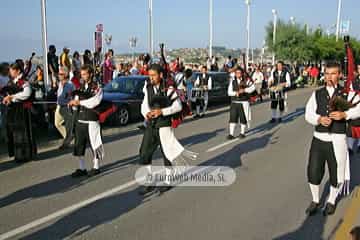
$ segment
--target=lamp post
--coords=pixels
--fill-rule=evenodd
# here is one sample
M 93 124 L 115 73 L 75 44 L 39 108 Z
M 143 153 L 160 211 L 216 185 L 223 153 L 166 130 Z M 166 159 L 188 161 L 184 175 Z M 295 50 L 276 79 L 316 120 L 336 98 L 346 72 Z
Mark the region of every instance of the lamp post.
M 272 9 L 273 19 L 273 51 L 272 64 L 275 65 L 275 50 L 276 36 L 277 19 L 277 11 L 274 9 Z
M 251 0 L 245 0 L 245 4 L 247 5 L 247 25 L 246 29 L 247 33 L 247 42 L 246 59 L 246 66 L 248 66 L 249 62 L 250 46 L 250 10 Z

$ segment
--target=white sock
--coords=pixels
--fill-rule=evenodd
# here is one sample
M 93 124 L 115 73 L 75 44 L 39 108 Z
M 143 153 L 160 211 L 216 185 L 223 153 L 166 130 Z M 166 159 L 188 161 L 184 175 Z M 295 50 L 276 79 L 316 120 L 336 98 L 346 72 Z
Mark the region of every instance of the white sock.
M 83 158 L 79 158 L 79 169 L 81 170 L 85 170 L 86 166 L 85 168 L 85 160 Z
M 205 114 L 205 111 L 206 113 L 208 103 L 206 101 L 203 108 L 203 114 Z
M 196 106 L 196 114 L 199 115 L 200 113 L 200 106 Z
M 310 183 L 309 184 L 313 200 L 313 202 L 318 203 L 319 203 L 319 185 L 314 185 Z
M 98 158 L 94 158 L 93 161 L 93 168 L 95 169 L 99 169 L 99 159 Z
M 328 201 L 327 202 L 332 204 L 335 205 L 335 202 L 338 195 L 339 188 L 336 188 L 332 186 L 330 186 L 330 193 L 328 199 Z
M 236 125 L 235 123 L 230 123 L 229 126 L 229 134 L 232 136 L 234 136 Z
M 277 110 L 276 109 L 272 109 L 272 119 L 276 119 L 277 117 Z
M 349 137 L 347 138 L 348 148 L 352 150 L 353 150 L 353 148 L 355 140 L 353 138 Z
M 283 111 L 280 111 L 279 113 L 279 117 L 282 118 L 283 116 Z
M 145 167 L 149 174 L 152 174 L 152 166 L 150 165 L 146 165 Z
M 240 125 L 241 129 L 241 134 L 245 135 L 246 128 L 246 124 L 242 124 Z

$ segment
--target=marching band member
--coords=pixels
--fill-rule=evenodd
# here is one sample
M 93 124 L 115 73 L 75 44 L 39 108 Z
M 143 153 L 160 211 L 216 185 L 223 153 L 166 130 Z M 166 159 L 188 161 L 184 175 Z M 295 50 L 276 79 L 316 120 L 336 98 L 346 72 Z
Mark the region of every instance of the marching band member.
M 199 76 L 198 77 L 195 82 L 195 86 L 196 88 L 200 88 L 203 92 L 203 99 L 197 99 L 196 102 L 196 113 L 194 117 L 203 117 L 205 114 L 207 109 L 208 103 L 208 91 L 212 89 L 212 79 L 210 75 L 208 74 L 208 70 L 206 66 L 202 66 L 201 71 L 201 75 Z M 202 113 L 200 113 L 200 109 L 202 106 Z
M 325 171 L 325 163 L 327 163 L 329 169 L 330 185 L 330 192 L 323 214 L 330 215 L 334 213 L 336 208 L 335 202 L 342 185 L 343 186 L 350 180 L 349 159 L 346 138 L 347 120 L 360 118 L 360 104 L 347 110 L 338 109 L 334 107 L 340 105 L 332 103 L 335 99 L 342 99 L 346 101 L 353 98 L 353 93 L 347 94 L 342 87 L 338 84 L 341 70 L 340 65 L 336 63 L 327 63 L 325 70 L 325 76 L 326 86 L 319 89 L 314 92 L 307 103 L 306 107 L 305 116 L 306 121 L 315 127 L 314 135 L 312 141 L 309 156 L 307 171 L 308 180 L 312 196 L 312 202 L 306 210 L 306 213 L 311 216 L 315 214 L 320 206 L 319 198 L 320 184 L 323 178 Z M 359 96 L 355 96 L 355 102 L 359 101 Z
M 102 160 L 104 156 L 104 150 L 101 135 L 101 128 L 98 120 L 98 115 L 94 109 L 101 103 L 103 96 L 103 92 L 99 85 L 93 80 L 93 69 L 88 65 L 84 65 L 81 69 L 81 77 L 84 82 L 82 84 L 79 90 L 74 91 L 75 99 L 69 102 L 69 106 L 78 108 L 78 115 L 75 127 L 75 143 L 73 155 L 79 157 L 79 167 L 76 171 L 72 173 L 72 177 L 93 176 L 100 173 L 99 164 Z M 90 143 L 93 156 L 93 168 L 88 173 L 85 167 L 85 151 L 88 143 Z
M 234 134 L 236 126 L 240 118 L 240 126 L 241 130 L 240 137 L 245 139 L 245 134 L 246 128 L 249 124 L 251 119 L 250 103 L 249 102 L 250 98 L 250 94 L 255 91 L 255 86 L 253 82 L 249 79 L 245 79 L 244 72 L 242 68 L 238 67 L 235 72 L 235 78 L 231 79 L 229 85 L 228 90 L 228 94 L 231 98 L 230 113 L 229 130 L 229 134 L 227 138 L 230 140 L 235 138 Z
M 280 122 L 282 121 L 282 117 L 285 110 L 286 102 L 286 97 L 283 89 L 291 86 L 291 81 L 289 72 L 284 69 L 284 64 L 281 60 L 277 64 L 276 68 L 277 69 L 272 72 L 268 82 L 270 90 L 271 104 L 271 111 L 272 117 L 270 123 L 275 123 L 276 121 Z M 279 107 L 279 116 L 277 110 Z

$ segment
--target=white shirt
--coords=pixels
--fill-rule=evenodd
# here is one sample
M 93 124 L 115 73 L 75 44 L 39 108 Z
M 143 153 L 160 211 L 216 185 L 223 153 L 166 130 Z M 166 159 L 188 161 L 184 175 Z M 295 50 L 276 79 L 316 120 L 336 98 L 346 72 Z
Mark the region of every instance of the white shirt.
M 291 80 L 290 75 L 287 71 L 285 78 L 286 78 L 286 87 L 290 87 L 291 85 Z M 274 76 L 274 71 L 272 71 L 268 82 L 269 86 L 270 86 L 274 83 L 273 74 Z M 282 71 L 278 71 L 279 76 L 281 75 Z
M 24 89 L 22 91 L 17 93 L 13 95 L 12 96 L 12 102 L 16 102 L 23 101 L 29 98 L 31 95 L 32 90 L 31 89 L 30 85 L 27 81 L 23 84 L 22 88 Z M 18 77 L 13 80 L 15 84 L 22 78 L 22 74 L 21 73 Z
M 254 85 L 252 81 L 249 80 L 248 79 L 246 83 L 248 87 L 243 90 L 247 93 L 251 93 L 255 91 L 256 90 Z M 237 92 L 233 90 L 233 79 L 232 79 L 229 84 L 228 89 L 228 96 L 232 97 L 236 96 L 236 94 Z M 239 79 L 237 79 L 238 84 L 240 84 L 241 80 Z
M 309 123 L 314 126 L 318 126 L 319 125 L 318 120 L 320 117 L 320 115 L 316 113 L 317 107 L 315 91 L 312 95 L 306 105 L 305 116 L 305 120 Z M 351 108 L 347 111 L 345 111 L 346 115 L 346 120 L 360 118 L 360 104 L 359 104 L 352 108 Z M 343 135 L 345 134 L 326 133 L 322 133 L 315 131 L 314 132 L 314 137 L 322 141 L 329 142 L 333 141 L 332 140 L 332 135 Z M 329 96 L 333 96 L 335 89 L 332 87 L 325 87 L 328 92 Z M 350 92 L 348 96 L 348 101 L 350 101 L 354 95 L 355 94 L 357 94 L 353 92 Z M 354 102 L 356 102 L 360 100 L 359 96 L 358 95 L 354 98 Z
M 263 73 L 259 71 L 260 72 L 256 72 L 256 70 L 253 74 L 252 79 L 256 84 L 259 84 L 263 82 L 264 78 Z
M 211 90 L 212 88 L 212 80 L 211 76 L 209 76 L 208 83 L 208 90 Z M 196 87 L 200 86 L 200 76 L 198 76 L 196 81 L 195 82 L 195 86 L 198 86 Z M 203 79 L 206 75 L 207 74 L 202 74 Z

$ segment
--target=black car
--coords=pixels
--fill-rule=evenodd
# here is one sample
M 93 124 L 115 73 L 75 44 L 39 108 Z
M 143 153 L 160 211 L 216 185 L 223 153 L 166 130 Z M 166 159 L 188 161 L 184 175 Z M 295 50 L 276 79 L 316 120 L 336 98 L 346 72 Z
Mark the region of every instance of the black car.
M 226 72 L 210 72 L 208 73 L 212 80 L 212 88 L 209 92 L 209 105 L 214 104 L 222 103 L 226 103 L 230 102 L 230 97 L 229 97 L 227 92 L 229 83 L 229 74 Z M 203 73 L 199 72 L 196 72 L 193 74 L 194 80 Z
M 103 88 L 104 93 L 103 100 L 110 101 L 116 104 L 118 108 L 117 112 L 112 115 L 108 120 L 111 124 L 120 125 L 126 125 L 132 120 L 141 119 L 141 105 L 144 95 L 142 91 L 145 83 L 149 78 L 146 76 L 123 76 L 114 79 Z

